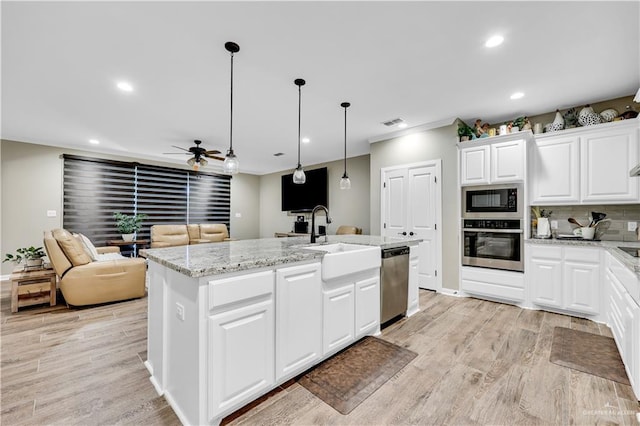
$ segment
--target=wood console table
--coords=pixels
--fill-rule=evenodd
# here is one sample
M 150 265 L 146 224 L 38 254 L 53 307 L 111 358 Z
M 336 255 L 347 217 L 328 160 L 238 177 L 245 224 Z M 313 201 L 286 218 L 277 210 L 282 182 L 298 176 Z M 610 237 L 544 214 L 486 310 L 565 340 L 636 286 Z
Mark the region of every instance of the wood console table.
M 138 255 L 138 250 L 146 248 L 149 244 L 149 240 L 145 239 L 140 239 L 129 241 L 125 241 L 121 239 L 119 240 L 107 240 L 106 243 L 109 246 L 116 246 L 120 247 L 125 246 L 133 246 L 133 255 L 137 257 Z
M 11 293 L 11 312 L 16 313 L 20 307 L 29 306 L 37 304 L 49 303 L 50 306 L 56 306 L 56 290 L 57 284 L 55 271 L 52 269 L 44 269 L 25 271 L 21 265 L 20 267 L 15 268 L 10 278 L 12 284 Z

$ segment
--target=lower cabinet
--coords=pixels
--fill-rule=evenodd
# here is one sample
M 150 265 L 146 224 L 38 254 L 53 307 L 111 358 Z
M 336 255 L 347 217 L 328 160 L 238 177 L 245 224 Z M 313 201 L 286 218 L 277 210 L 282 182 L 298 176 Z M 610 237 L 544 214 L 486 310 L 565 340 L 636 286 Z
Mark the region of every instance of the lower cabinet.
M 590 315 L 597 315 L 600 311 L 600 290 L 601 252 L 599 248 L 539 245 L 529 245 L 527 252 L 527 277 L 531 294 L 531 300 L 536 305 Z
M 617 260 L 607 253 L 605 280 L 607 292 L 606 302 L 607 316 L 606 320 L 610 327 L 626 369 L 629 380 L 639 400 L 640 398 L 640 306 L 631 296 L 623 284 L 624 277 L 617 277 L 616 272 Z M 633 277 L 636 285 L 640 285 L 638 279 Z
M 520 272 L 506 271 L 483 268 L 462 266 L 460 272 L 461 289 L 465 292 L 474 295 L 511 302 L 519 303 L 525 301 L 524 274 Z
M 323 356 L 336 352 L 363 336 L 373 334 L 378 330 L 380 323 L 380 279 L 379 268 L 323 282 Z
M 419 311 L 419 250 L 417 246 L 410 247 L 409 271 L 408 282 L 408 293 L 407 314 L 407 318 Z
M 209 418 L 213 419 L 226 409 L 257 396 L 270 388 L 274 382 L 274 357 L 275 351 L 274 340 L 274 271 L 268 271 L 239 277 L 219 280 L 210 282 L 210 295 L 216 294 L 217 298 L 210 296 L 210 300 L 216 301 L 208 318 L 209 327 L 208 352 L 208 410 Z
M 275 334 L 276 342 L 276 380 L 292 377 L 297 373 L 302 372 L 322 356 L 322 289 L 320 264 L 311 264 L 279 269 L 276 272 L 276 330 Z
M 323 350 L 323 355 L 330 353 L 344 346 L 355 339 L 355 300 L 354 283 L 349 284 L 328 290 L 324 290 L 323 300 L 324 304 Z

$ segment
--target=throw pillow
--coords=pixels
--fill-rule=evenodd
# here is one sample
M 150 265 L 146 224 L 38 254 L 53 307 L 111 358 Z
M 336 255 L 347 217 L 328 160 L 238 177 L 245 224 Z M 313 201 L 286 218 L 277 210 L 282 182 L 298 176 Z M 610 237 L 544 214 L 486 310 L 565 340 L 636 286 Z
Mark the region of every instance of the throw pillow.
M 83 246 L 71 233 L 63 229 L 54 229 L 52 234 L 62 250 L 73 266 L 79 266 L 87 264 L 91 262 L 91 258 L 87 255 Z
M 86 236 L 82 234 L 77 234 L 81 241 L 84 247 L 86 252 L 93 261 L 97 261 L 99 257 L 98 252 L 96 248 L 92 242 Z

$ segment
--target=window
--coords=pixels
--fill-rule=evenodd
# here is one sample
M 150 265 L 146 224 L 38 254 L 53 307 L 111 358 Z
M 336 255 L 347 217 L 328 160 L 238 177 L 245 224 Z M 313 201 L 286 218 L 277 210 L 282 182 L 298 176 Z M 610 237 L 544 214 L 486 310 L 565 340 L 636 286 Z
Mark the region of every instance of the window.
M 97 245 L 104 245 L 108 239 L 119 239 L 120 235 L 115 225 L 112 215 L 116 210 L 126 214 L 141 213 L 148 215 L 137 238 L 150 239 L 150 226 L 157 224 L 216 223 L 230 224 L 230 176 L 205 173 L 172 168 L 88 158 L 68 155 L 64 155 L 63 198 L 63 227 L 72 232 L 83 233 Z

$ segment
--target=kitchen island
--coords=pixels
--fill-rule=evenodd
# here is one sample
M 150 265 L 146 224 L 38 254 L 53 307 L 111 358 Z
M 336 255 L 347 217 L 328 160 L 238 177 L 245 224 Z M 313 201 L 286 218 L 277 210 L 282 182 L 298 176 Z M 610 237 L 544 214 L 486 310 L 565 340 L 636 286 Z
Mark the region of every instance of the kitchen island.
M 274 238 L 236 241 L 146 250 L 149 263 L 147 368 L 157 392 L 164 395 L 183 424 L 218 424 L 225 416 L 339 351 L 364 336 L 378 334 L 380 329 L 380 249 L 404 246 L 417 246 L 420 238 L 394 238 L 360 235 L 328 236 L 329 245 L 310 244 L 307 238 Z M 409 314 L 417 310 L 417 266 L 415 275 L 410 274 L 409 299 L 414 298 L 416 303 L 409 303 Z M 327 273 L 326 268 L 344 255 L 348 261 L 342 274 Z M 316 248 L 331 247 L 335 252 L 328 253 Z

